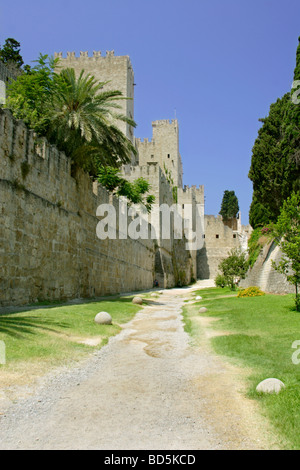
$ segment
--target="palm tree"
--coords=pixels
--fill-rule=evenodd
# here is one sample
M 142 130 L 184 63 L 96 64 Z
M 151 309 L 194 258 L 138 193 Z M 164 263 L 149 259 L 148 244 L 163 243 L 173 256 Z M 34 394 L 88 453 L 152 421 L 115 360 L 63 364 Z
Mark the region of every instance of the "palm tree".
M 136 155 L 136 150 L 132 143 L 121 131 L 117 126 L 119 120 L 135 127 L 135 122 L 118 111 L 121 107 L 118 103 L 121 99 L 126 99 L 119 90 L 103 91 L 103 87 L 109 82 L 97 82 L 95 78 L 88 74 L 84 75 L 84 69 L 76 79 L 74 69 L 63 69 L 59 76 L 60 85 L 56 93 L 52 96 L 48 106 L 49 120 L 48 139 L 55 144 L 69 156 L 75 165 L 84 168 L 96 177 L 99 165 L 107 165 L 117 167 L 130 161 L 132 153 Z

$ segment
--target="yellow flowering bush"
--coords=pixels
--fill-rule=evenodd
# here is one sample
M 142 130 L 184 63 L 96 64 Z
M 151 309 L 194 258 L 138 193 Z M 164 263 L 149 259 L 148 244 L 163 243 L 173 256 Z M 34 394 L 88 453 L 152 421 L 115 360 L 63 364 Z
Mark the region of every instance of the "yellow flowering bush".
M 237 297 L 250 297 L 261 296 L 265 295 L 265 293 L 255 286 L 252 286 L 238 292 Z

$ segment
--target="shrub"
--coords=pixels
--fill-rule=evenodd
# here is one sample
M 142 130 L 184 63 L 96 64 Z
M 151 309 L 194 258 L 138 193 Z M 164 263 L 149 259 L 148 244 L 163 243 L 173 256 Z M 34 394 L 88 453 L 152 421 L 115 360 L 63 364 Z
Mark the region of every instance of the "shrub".
M 265 293 L 261 291 L 258 287 L 254 286 L 252 286 L 238 292 L 237 297 L 250 297 L 261 296 L 265 295 Z
M 226 285 L 226 279 L 224 275 L 220 274 L 218 274 L 215 279 L 215 283 L 216 287 L 219 287 L 224 288 Z
M 240 280 L 245 278 L 248 266 L 246 259 L 245 253 L 240 251 L 239 249 L 232 249 L 229 254 L 229 256 L 220 263 L 218 267 L 219 270 L 225 279 L 225 285 L 229 287 L 234 291 Z

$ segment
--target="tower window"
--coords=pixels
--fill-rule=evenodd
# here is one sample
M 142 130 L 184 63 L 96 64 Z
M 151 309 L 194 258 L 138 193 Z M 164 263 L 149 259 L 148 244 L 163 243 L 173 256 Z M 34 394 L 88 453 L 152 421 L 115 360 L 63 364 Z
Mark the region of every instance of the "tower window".
M 219 239 L 219 235 L 217 233 L 216 235 L 216 239 Z
M 170 158 L 170 154 L 168 154 L 168 158 Z

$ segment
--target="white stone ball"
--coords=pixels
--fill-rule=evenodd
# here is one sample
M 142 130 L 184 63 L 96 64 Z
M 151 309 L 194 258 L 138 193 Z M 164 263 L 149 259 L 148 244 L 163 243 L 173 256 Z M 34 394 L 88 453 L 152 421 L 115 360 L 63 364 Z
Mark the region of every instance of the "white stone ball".
M 108 325 L 112 324 L 112 317 L 106 312 L 101 312 L 97 314 L 95 318 L 95 322 L 98 324 L 104 324 Z
M 139 305 L 142 305 L 143 303 L 143 301 L 141 297 L 134 297 L 132 301 L 132 303 Z
M 283 382 L 278 379 L 274 378 L 268 378 L 259 383 L 256 389 L 257 392 L 268 393 L 274 393 L 278 394 L 285 386 Z

